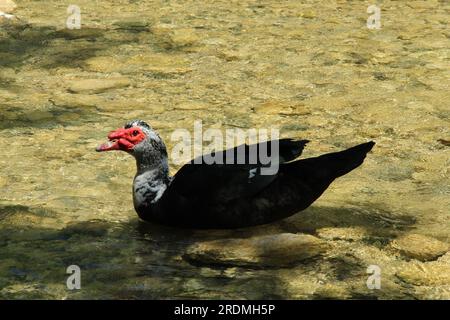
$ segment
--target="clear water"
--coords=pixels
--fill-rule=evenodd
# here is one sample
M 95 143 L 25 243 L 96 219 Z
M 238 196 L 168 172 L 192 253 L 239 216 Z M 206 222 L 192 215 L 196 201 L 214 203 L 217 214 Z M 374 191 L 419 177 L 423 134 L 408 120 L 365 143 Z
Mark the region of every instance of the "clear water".
M 313 298 L 450 299 L 450 254 L 424 263 L 392 251 L 391 242 L 397 237 L 414 233 L 450 244 L 449 134 L 450 35 L 449 28 L 450 7 L 447 1 L 382 2 L 381 30 L 366 29 L 367 2 L 315 1 L 216 1 L 210 4 L 193 1 L 76 1 L 81 8 L 82 30 L 66 30 L 67 3 L 58 1 L 17 1 L 19 22 L 0 24 L 0 298 L 78 299 L 85 298 Z M 134 118 L 144 119 L 160 132 L 171 150 L 170 134 L 177 128 L 193 129 L 194 120 L 202 120 L 205 127 L 225 128 L 280 128 L 282 136 L 312 140 L 303 154 L 307 157 L 339 150 L 371 139 L 378 143 L 362 167 L 336 181 L 312 207 L 284 221 L 264 226 L 232 231 L 192 231 L 161 227 L 139 221 L 132 207 L 131 185 L 135 170 L 134 160 L 124 153 L 95 154 L 94 147 L 104 141 L 107 133 Z M 264 268 L 194 264 L 184 258 L 187 248 L 201 241 L 283 233 L 309 233 L 324 239 L 330 247 L 319 257 L 290 266 Z M 69 291 L 66 286 L 66 268 L 73 263 L 82 269 L 82 290 Z M 366 268 L 373 263 L 382 269 L 382 289 L 368 290 Z M 109 86 L 92 92 L 79 87 L 87 79 L 109 80 Z M 326 230 L 341 236 L 325 237 Z

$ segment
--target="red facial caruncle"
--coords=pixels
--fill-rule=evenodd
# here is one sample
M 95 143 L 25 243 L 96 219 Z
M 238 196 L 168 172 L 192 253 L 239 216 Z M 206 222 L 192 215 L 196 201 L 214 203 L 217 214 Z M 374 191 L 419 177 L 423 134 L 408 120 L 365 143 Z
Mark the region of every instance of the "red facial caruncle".
M 108 136 L 109 141 L 97 147 L 95 150 L 99 152 L 115 150 L 120 150 L 129 152 L 132 151 L 135 146 L 144 140 L 147 137 L 140 127 L 132 127 L 130 128 L 120 128 L 116 130 L 111 132 Z

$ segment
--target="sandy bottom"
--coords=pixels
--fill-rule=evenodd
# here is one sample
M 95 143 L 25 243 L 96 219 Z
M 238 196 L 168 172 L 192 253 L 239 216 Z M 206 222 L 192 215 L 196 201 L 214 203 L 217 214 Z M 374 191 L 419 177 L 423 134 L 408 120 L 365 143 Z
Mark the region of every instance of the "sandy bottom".
M 66 30 L 67 4 L 55 1 L 17 1 L 16 20 L 0 21 L 0 298 L 48 298 L 63 299 L 100 298 L 273 298 L 450 299 L 450 191 L 448 178 L 450 134 L 450 60 L 449 3 L 444 1 L 382 1 L 381 30 L 366 29 L 367 3 L 335 1 L 214 1 L 214 5 L 190 1 L 76 1 L 81 9 L 82 29 Z M 145 120 L 161 133 L 170 151 L 175 144 L 169 139 L 174 129 L 185 128 L 192 131 L 195 120 L 202 120 L 205 128 L 280 128 L 281 136 L 312 140 L 302 156 L 307 157 L 339 150 L 373 139 L 378 143 L 361 167 L 336 181 L 312 207 L 290 218 L 269 225 L 233 231 L 198 231 L 178 230 L 140 222 L 132 208 L 131 185 L 135 170 L 134 159 L 121 153 L 96 154 L 94 150 L 108 132 L 135 118 Z M 82 272 L 81 290 L 67 290 L 67 266 L 77 264 Z M 368 266 L 377 265 L 381 273 L 381 289 L 368 289 Z M 228 256 L 217 254 L 217 246 L 229 242 Z M 294 250 L 281 244 L 285 236 L 293 241 Z

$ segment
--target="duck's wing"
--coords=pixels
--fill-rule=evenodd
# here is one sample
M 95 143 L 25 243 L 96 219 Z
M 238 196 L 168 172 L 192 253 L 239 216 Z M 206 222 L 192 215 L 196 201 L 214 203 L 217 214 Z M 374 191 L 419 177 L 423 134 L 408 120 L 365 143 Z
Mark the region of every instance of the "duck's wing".
M 175 193 L 180 196 L 194 200 L 198 197 L 218 203 L 230 201 L 236 198 L 252 196 L 266 187 L 278 177 L 278 169 L 281 164 L 295 159 L 300 156 L 305 146 L 309 141 L 305 140 L 279 139 L 268 143 L 264 142 L 252 145 L 243 145 L 216 153 L 212 153 L 193 160 L 181 168 L 175 176 L 169 188 L 171 194 Z M 210 164 L 212 158 L 223 160 Z M 278 151 L 274 146 L 273 142 L 278 142 Z M 265 159 L 265 155 L 270 156 Z

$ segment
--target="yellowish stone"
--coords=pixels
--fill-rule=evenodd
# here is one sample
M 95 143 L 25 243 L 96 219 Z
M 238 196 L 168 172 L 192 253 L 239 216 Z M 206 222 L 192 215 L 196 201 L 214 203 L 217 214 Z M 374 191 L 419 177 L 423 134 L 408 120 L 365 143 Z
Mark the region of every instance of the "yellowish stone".
M 407 234 L 396 239 L 391 242 L 391 247 L 398 251 L 403 255 L 407 257 L 423 261 L 432 260 L 444 254 L 450 249 L 448 244 L 433 238 L 426 236 L 418 234 Z
M 69 92 L 76 93 L 100 93 L 108 90 L 126 87 L 130 85 L 131 81 L 127 78 L 122 77 L 118 78 L 93 79 L 87 79 L 73 80 L 68 82 L 68 88 Z
M 11 0 L 0 0 L 0 11 L 6 13 L 12 13 L 17 7 L 17 5 Z
M 278 266 L 289 265 L 318 255 L 326 251 L 327 247 L 326 243 L 319 239 L 313 236 L 304 234 L 294 234 L 284 233 L 282 234 L 260 236 L 244 239 L 228 239 L 200 242 L 190 247 L 187 252 L 187 258 L 198 262 L 228 265 L 233 265 Z

